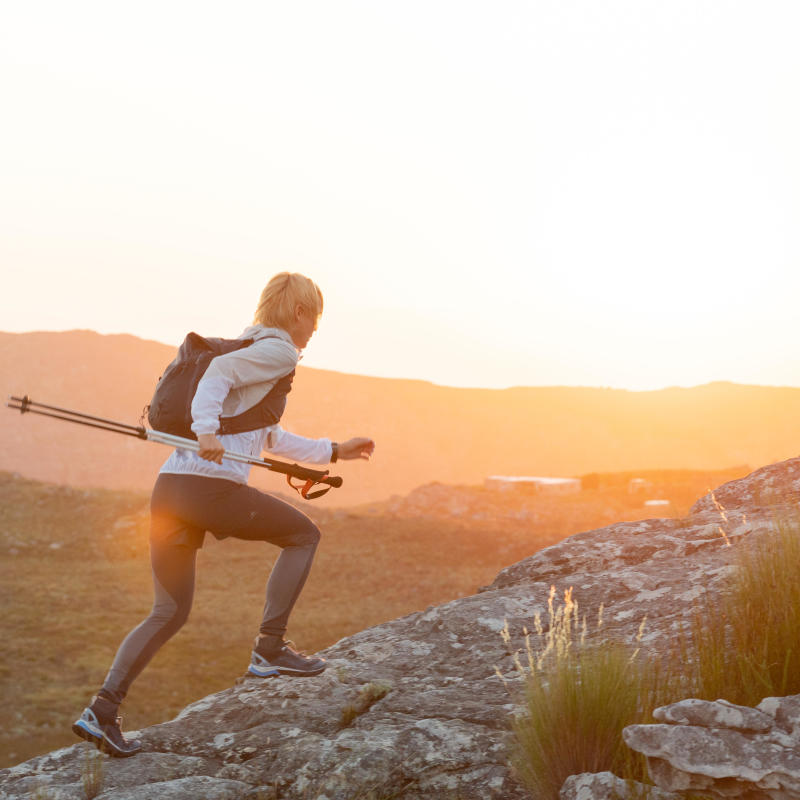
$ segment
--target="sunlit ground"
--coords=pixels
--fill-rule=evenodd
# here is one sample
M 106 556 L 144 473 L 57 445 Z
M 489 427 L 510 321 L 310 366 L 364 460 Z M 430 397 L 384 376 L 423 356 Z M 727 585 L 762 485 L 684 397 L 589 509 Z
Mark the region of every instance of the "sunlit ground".
M 0 474 L 0 602 L 5 656 L 0 669 L 3 703 L 0 713 L 0 766 L 7 766 L 53 748 L 74 743 L 69 725 L 100 685 L 122 637 L 150 611 L 152 588 L 147 545 L 147 495 L 57 487 Z M 705 492 L 709 482 L 722 483 L 725 473 L 666 473 L 652 475 L 650 493 L 671 494 L 671 513 L 653 514 L 643 506 L 643 496 L 629 492 L 629 476 L 598 476 L 595 488 L 565 497 L 503 495 L 476 487 L 436 487 L 439 494 L 479 504 L 456 516 L 441 502 L 405 507 L 403 499 L 342 512 L 316 511 L 324 535 L 311 575 L 293 615 L 289 635 L 299 647 L 312 653 L 364 628 L 465 595 L 491 582 L 501 569 L 573 533 L 625 519 L 685 514 L 691 502 Z M 170 719 L 189 702 L 232 685 L 247 667 L 251 643 L 260 619 L 266 580 L 277 553 L 270 545 L 208 538 L 199 555 L 195 604 L 187 625 L 158 654 L 133 687 L 123 709 L 127 730 Z

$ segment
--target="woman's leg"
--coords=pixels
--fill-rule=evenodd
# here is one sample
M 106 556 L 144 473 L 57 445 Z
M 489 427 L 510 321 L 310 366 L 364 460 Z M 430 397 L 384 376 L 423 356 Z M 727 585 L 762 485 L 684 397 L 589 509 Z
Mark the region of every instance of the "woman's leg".
M 200 476 L 161 476 L 166 486 L 176 487 L 170 491 L 174 511 L 184 523 L 209 531 L 221 539 L 229 537 L 252 541 L 265 541 L 283 549 L 274 566 L 267 585 L 266 599 L 260 633 L 282 638 L 286 631 L 289 617 L 307 579 L 320 538 L 320 531 L 311 519 L 288 503 L 243 484 Z
M 284 547 L 272 570 L 267 585 L 266 600 L 259 634 L 256 638 L 248 672 L 257 677 L 269 677 L 280 674 L 300 676 L 311 676 L 321 673 L 326 667 L 325 659 L 309 657 L 297 652 L 285 642 L 283 636 L 287 627 L 289 617 L 307 578 L 319 539 L 318 531 L 307 543 Z
M 204 531 L 210 531 L 220 538 L 230 537 L 271 543 L 283 548 L 268 581 L 263 617 L 255 647 L 257 652 L 273 661 L 269 674 L 285 673 L 299 675 L 316 674 L 325 668 L 324 660 L 306 658 L 288 648 L 283 640 L 289 617 L 306 581 L 320 537 L 319 529 L 307 516 L 287 503 L 243 484 L 202 476 L 161 474 L 153 491 L 151 546 L 157 600 L 151 614 L 123 643 L 104 685 L 101 696 L 119 702 L 132 682 L 163 643 L 181 627 L 189 613 L 194 585 L 194 559 Z
M 182 488 L 186 476 L 159 475 L 151 497 L 150 553 L 154 587 L 154 602 L 150 615 L 124 638 L 98 696 L 119 704 L 125 696 L 131 684 L 164 643 L 180 629 L 187 620 L 191 608 L 194 592 L 196 549 L 201 544 L 204 529 L 186 520 L 182 507 L 184 503 Z
M 284 547 L 273 568 L 267 583 L 266 598 L 261 624 L 259 630 L 260 634 L 282 637 L 287 630 L 289 617 L 308 577 L 319 540 L 318 532 L 313 538 L 310 534 L 307 542 Z
M 181 520 L 171 509 L 169 485 L 160 478 L 155 485 L 151 501 L 151 531 L 150 546 L 155 598 L 151 614 L 124 639 L 100 691 L 72 727 L 74 732 L 114 756 L 130 756 L 142 750 L 139 740 L 127 741 L 122 734 L 116 713 L 131 684 L 159 649 L 186 621 L 191 607 L 194 587 L 196 549 L 202 541 L 203 531 Z
M 246 499 L 247 517 L 233 536 L 243 539 L 268 541 L 282 547 L 281 552 L 274 565 L 268 580 L 262 620 L 259 630 L 260 634 L 282 638 L 287 629 L 289 617 L 308 577 L 320 539 L 319 529 L 307 516 L 289 504 L 255 490 L 248 490 Z
M 324 659 L 304 656 L 293 649 L 284 641 L 290 615 L 307 579 L 320 538 L 320 532 L 311 520 L 289 504 L 254 490 L 249 490 L 247 519 L 233 536 L 245 539 L 262 539 L 279 545 L 282 549 L 268 579 L 265 606 L 248 673 L 258 677 L 268 677 L 280 674 L 299 676 L 312 676 L 320 673 L 327 667 Z
M 198 476 L 181 476 L 183 499 L 179 510 L 182 518 L 188 522 L 211 532 L 219 538 L 233 537 L 245 540 L 270 542 L 282 549 L 268 580 L 264 610 L 255 649 L 259 657 L 269 659 L 271 666 L 262 668 L 267 672 L 250 669 L 253 675 L 279 674 L 308 675 L 317 674 L 325 668 L 324 660 L 304 657 L 289 648 L 283 640 L 290 615 L 307 579 L 320 538 L 318 527 L 304 514 L 289 504 L 246 485 Z
M 132 683 L 164 643 L 176 633 L 187 620 L 192 604 L 194 588 L 196 548 L 185 544 L 165 544 L 156 540 L 151 540 L 151 560 L 154 584 L 154 603 L 150 615 L 125 638 L 116 655 L 99 695 L 117 704 L 121 703 Z

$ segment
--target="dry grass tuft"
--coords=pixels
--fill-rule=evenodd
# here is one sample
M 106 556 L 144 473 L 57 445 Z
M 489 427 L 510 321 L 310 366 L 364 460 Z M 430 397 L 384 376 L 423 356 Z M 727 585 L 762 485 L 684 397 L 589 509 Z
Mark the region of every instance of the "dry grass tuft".
M 353 703 L 346 705 L 342 710 L 340 718 L 340 727 L 343 728 L 350 726 L 357 718 L 365 713 L 377 702 L 387 695 L 392 687 L 388 684 L 384 682 L 371 682 L 362 686 L 356 699 Z
M 84 750 L 84 756 L 81 768 L 81 783 L 86 800 L 92 800 L 103 790 L 104 772 L 104 758 L 102 754 L 91 746 L 87 746 Z
M 619 775 L 640 780 L 645 777 L 643 762 L 624 745 L 620 734 L 624 726 L 645 720 L 661 700 L 636 642 L 626 645 L 605 641 L 594 643 L 587 641 L 587 620 L 579 621 L 578 606 L 569 588 L 564 594 L 563 602 L 556 606 L 553 586 L 548 601 L 548 623 L 545 627 L 537 616 L 534 620 L 535 634 L 524 631 L 524 647 L 514 655 L 514 667 L 524 680 L 521 714 L 514 717 L 512 725 L 515 737 L 510 759 L 517 775 L 536 798 L 556 798 L 566 777 L 583 772 L 612 771 Z M 602 606 L 598 614 L 595 639 L 602 628 Z M 501 634 L 508 645 L 511 638 L 506 628 Z M 636 638 L 641 639 L 644 621 Z

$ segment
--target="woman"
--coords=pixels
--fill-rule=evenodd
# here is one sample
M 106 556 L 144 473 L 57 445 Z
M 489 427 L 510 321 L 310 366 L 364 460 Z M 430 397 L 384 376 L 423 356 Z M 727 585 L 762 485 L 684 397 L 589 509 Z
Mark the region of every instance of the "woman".
M 192 429 L 199 443 L 199 451 L 175 450 L 162 466 L 151 497 L 151 553 L 155 598 L 151 614 L 124 639 L 100 691 L 73 725 L 73 732 L 114 756 L 131 756 L 141 750 L 141 741 L 123 738 L 117 711 L 130 686 L 156 652 L 186 621 L 192 604 L 196 552 L 208 530 L 216 536 L 269 542 L 283 548 L 268 579 L 263 617 L 251 656 L 248 672 L 255 677 L 317 675 L 325 669 L 325 660 L 298 653 L 283 640 L 290 614 L 306 581 L 320 536 L 315 523 L 291 505 L 246 485 L 250 465 L 223 459 L 224 450 L 258 456 L 264 448 L 270 453 L 320 465 L 342 459 L 370 459 L 375 442 L 362 436 L 338 444 L 326 438 L 310 439 L 289 433 L 276 424 L 242 433 L 218 434 L 222 421 L 266 401 L 279 420 L 301 351 L 313 335 L 323 307 L 322 293 L 313 281 L 299 274 L 281 273 L 270 279 L 261 296 L 253 323 L 239 337 L 255 339 L 251 345 L 213 359 L 199 383 L 192 404 Z

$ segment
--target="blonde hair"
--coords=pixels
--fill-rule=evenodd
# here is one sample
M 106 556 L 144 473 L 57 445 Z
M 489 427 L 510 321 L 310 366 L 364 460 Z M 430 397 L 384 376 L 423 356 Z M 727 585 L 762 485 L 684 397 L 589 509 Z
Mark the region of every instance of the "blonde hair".
M 281 272 L 272 277 L 261 294 L 253 322 L 268 327 L 288 328 L 294 319 L 295 309 L 298 304 L 317 317 L 323 311 L 323 298 L 319 287 L 310 279 L 298 273 Z

